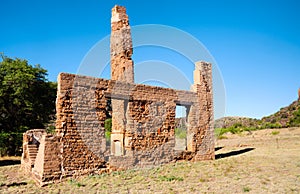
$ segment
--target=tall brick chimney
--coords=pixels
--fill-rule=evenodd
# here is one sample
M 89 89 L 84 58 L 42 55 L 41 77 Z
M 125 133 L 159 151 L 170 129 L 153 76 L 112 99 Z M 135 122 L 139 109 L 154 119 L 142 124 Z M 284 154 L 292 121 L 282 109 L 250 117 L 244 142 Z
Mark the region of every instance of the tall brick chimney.
M 298 101 L 300 101 L 300 87 L 298 90 Z
M 110 48 L 111 64 L 111 79 L 113 80 L 130 83 L 134 83 L 134 74 L 133 61 L 131 57 L 133 53 L 131 33 L 128 17 L 126 13 L 126 8 L 121 6 L 116 6 L 112 7 L 111 28 Z M 124 100 L 112 99 L 111 102 L 113 111 L 112 114 L 112 120 L 111 143 L 111 154 L 117 156 L 124 155 L 124 138 L 125 130 L 126 126 L 124 121 L 126 120 L 125 113 L 126 105 Z
M 111 27 L 110 49 L 111 53 L 110 52 L 111 58 L 111 79 L 130 83 L 134 83 L 134 73 L 133 62 L 131 58 L 133 53 L 131 33 L 128 17 L 126 13 L 126 8 L 121 6 L 116 5 L 112 8 Z

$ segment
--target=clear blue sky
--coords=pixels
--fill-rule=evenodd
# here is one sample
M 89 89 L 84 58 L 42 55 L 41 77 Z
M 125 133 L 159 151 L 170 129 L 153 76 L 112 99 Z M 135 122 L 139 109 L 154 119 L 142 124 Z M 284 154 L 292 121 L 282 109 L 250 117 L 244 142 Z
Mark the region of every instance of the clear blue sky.
M 0 14 L 1 18 L 0 43 L 0 51 L 10 57 L 26 58 L 31 64 L 41 64 L 43 68 L 47 69 L 49 74 L 49 80 L 55 81 L 59 72 L 65 72 L 76 73 L 79 65 L 85 55 L 93 45 L 110 33 L 110 10 L 116 4 L 126 6 L 131 25 L 150 24 L 162 24 L 176 27 L 189 33 L 202 42 L 215 58 L 222 73 L 226 89 L 226 116 L 245 116 L 258 118 L 273 113 L 283 106 L 287 105 L 297 98 L 297 90 L 300 85 L 300 3 L 296 0 L 268 1 L 244 0 L 228 1 L 204 0 L 183 1 L 177 0 L 154 0 L 150 1 L 124 0 L 117 1 L 91 0 L 86 1 L 82 0 L 1 0 Z

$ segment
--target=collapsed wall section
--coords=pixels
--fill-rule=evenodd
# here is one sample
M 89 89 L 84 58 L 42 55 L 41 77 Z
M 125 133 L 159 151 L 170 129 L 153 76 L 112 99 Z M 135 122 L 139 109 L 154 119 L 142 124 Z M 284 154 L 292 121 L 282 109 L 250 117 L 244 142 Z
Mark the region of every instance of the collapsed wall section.
M 42 129 L 33 129 L 26 131 L 23 135 L 23 146 L 22 144 L 23 151 L 21 159 L 21 168 L 25 170 L 25 172 L 31 172 L 33 167 L 34 167 L 36 159 L 40 145 L 40 142 L 42 138 L 42 136 L 46 134 L 46 130 Z
M 62 145 L 60 141 L 59 137 L 51 135 L 52 134 L 44 134 L 41 139 L 40 144 L 35 162 L 34 168 L 32 170 L 33 177 L 38 181 L 40 185 L 46 184 L 49 183 L 56 181 L 60 179 L 62 174 L 61 169 L 61 147 Z
M 52 182 L 61 178 L 61 147 L 62 145 L 60 139 L 56 136 L 51 134 L 47 134 L 44 129 L 33 129 L 26 131 L 23 135 L 23 152 L 21 160 L 21 168 L 25 170 L 26 173 L 31 174 L 34 179 L 41 185 L 43 185 L 49 182 Z

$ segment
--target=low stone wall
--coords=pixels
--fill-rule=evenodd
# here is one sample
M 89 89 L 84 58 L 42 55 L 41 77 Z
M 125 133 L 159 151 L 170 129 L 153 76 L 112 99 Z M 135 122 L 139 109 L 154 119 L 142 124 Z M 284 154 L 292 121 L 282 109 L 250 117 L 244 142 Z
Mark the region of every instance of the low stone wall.
M 22 145 L 23 151 L 21 159 L 21 168 L 25 170 L 25 172 L 31 172 L 34 166 L 36 158 L 42 137 L 47 132 L 43 129 L 34 129 L 26 131 L 27 132 L 23 134 L 23 147 Z
M 32 173 L 34 177 L 39 183 L 41 185 L 46 184 L 50 182 L 53 182 L 60 179 L 62 174 L 61 164 L 62 160 L 61 150 L 62 144 L 59 137 L 58 136 L 54 136 L 51 134 L 44 134 L 41 139 L 40 144 L 35 162 L 34 168 L 32 169 Z

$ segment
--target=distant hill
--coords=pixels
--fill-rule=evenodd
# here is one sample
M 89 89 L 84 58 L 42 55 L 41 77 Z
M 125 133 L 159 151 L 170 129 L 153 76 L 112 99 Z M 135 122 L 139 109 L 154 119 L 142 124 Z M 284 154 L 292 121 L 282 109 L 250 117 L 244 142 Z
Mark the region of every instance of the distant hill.
M 237 127 L 248 128 L 254 128 L 258 129 L 271 128 L 292 127 L 299 127 L 300 125 L 300 92 L 299 95 L 299 99 L 291 103 L 289 106 L 281 108 L 279 111 L 271 115 L 264 117 L 261 119 L 256 119 L 244 117 L 225 117 L 215 120 L 214 127 L 217 128 L 228 128 L 232 127 L 237 128 Z
M 279 111 L 271 115 L 264 117 L 261 119 L 257 119 L 245 117 L 240 117 L 236 116 L 230 117 L 225 117 L 218 119 L 214 121 L 214 129 L 227 129 L 231 128 L 231 131 L 236 131 L 253 130 L 269 128 L 293 127 L 300 127 L 300 89 L 299 91 L 299 97 L 297 101 L 292 102 L 289 106 L 281 108 Z M 182 118 L 176 118 L 175 121 L 176 128 L 181 128 L 186 130 L 186 125 L 187 125 L 185 116 Z
M 281 108 L 279 111 L 269 116 L 265 117 L 262 118 L 262 121 L 265 122 L 274 123 L 278 123 L 283 127 L 295 127 L 300 126 L 300 100 L 298 99 L 289 105 L 289 106 Z
M 239 117 L 235 116 L 237 117 L 225 117 L 218 119 L 214 121 L 214 128 L 228 128 L 234 125 L 244 126 L 247 127 L 256 126 L 257 124 L 260 120 L 251 118 L 243 117 Z M 175 118 L 175 127 L 178 128 L 186 129 L 187 127 L 187 122 L 185 117 L 180 117 L 182 118 Z
M 214 128 L 228 128 L 234 125 L 238 125 L 236 124 L 247 127 L 253 126 L 256 126 L 259 121 L 260 120 L 246 117 L 241 117 L 236 116 L 232 117 L 225 117 L 218 119 L 214 121 Z

